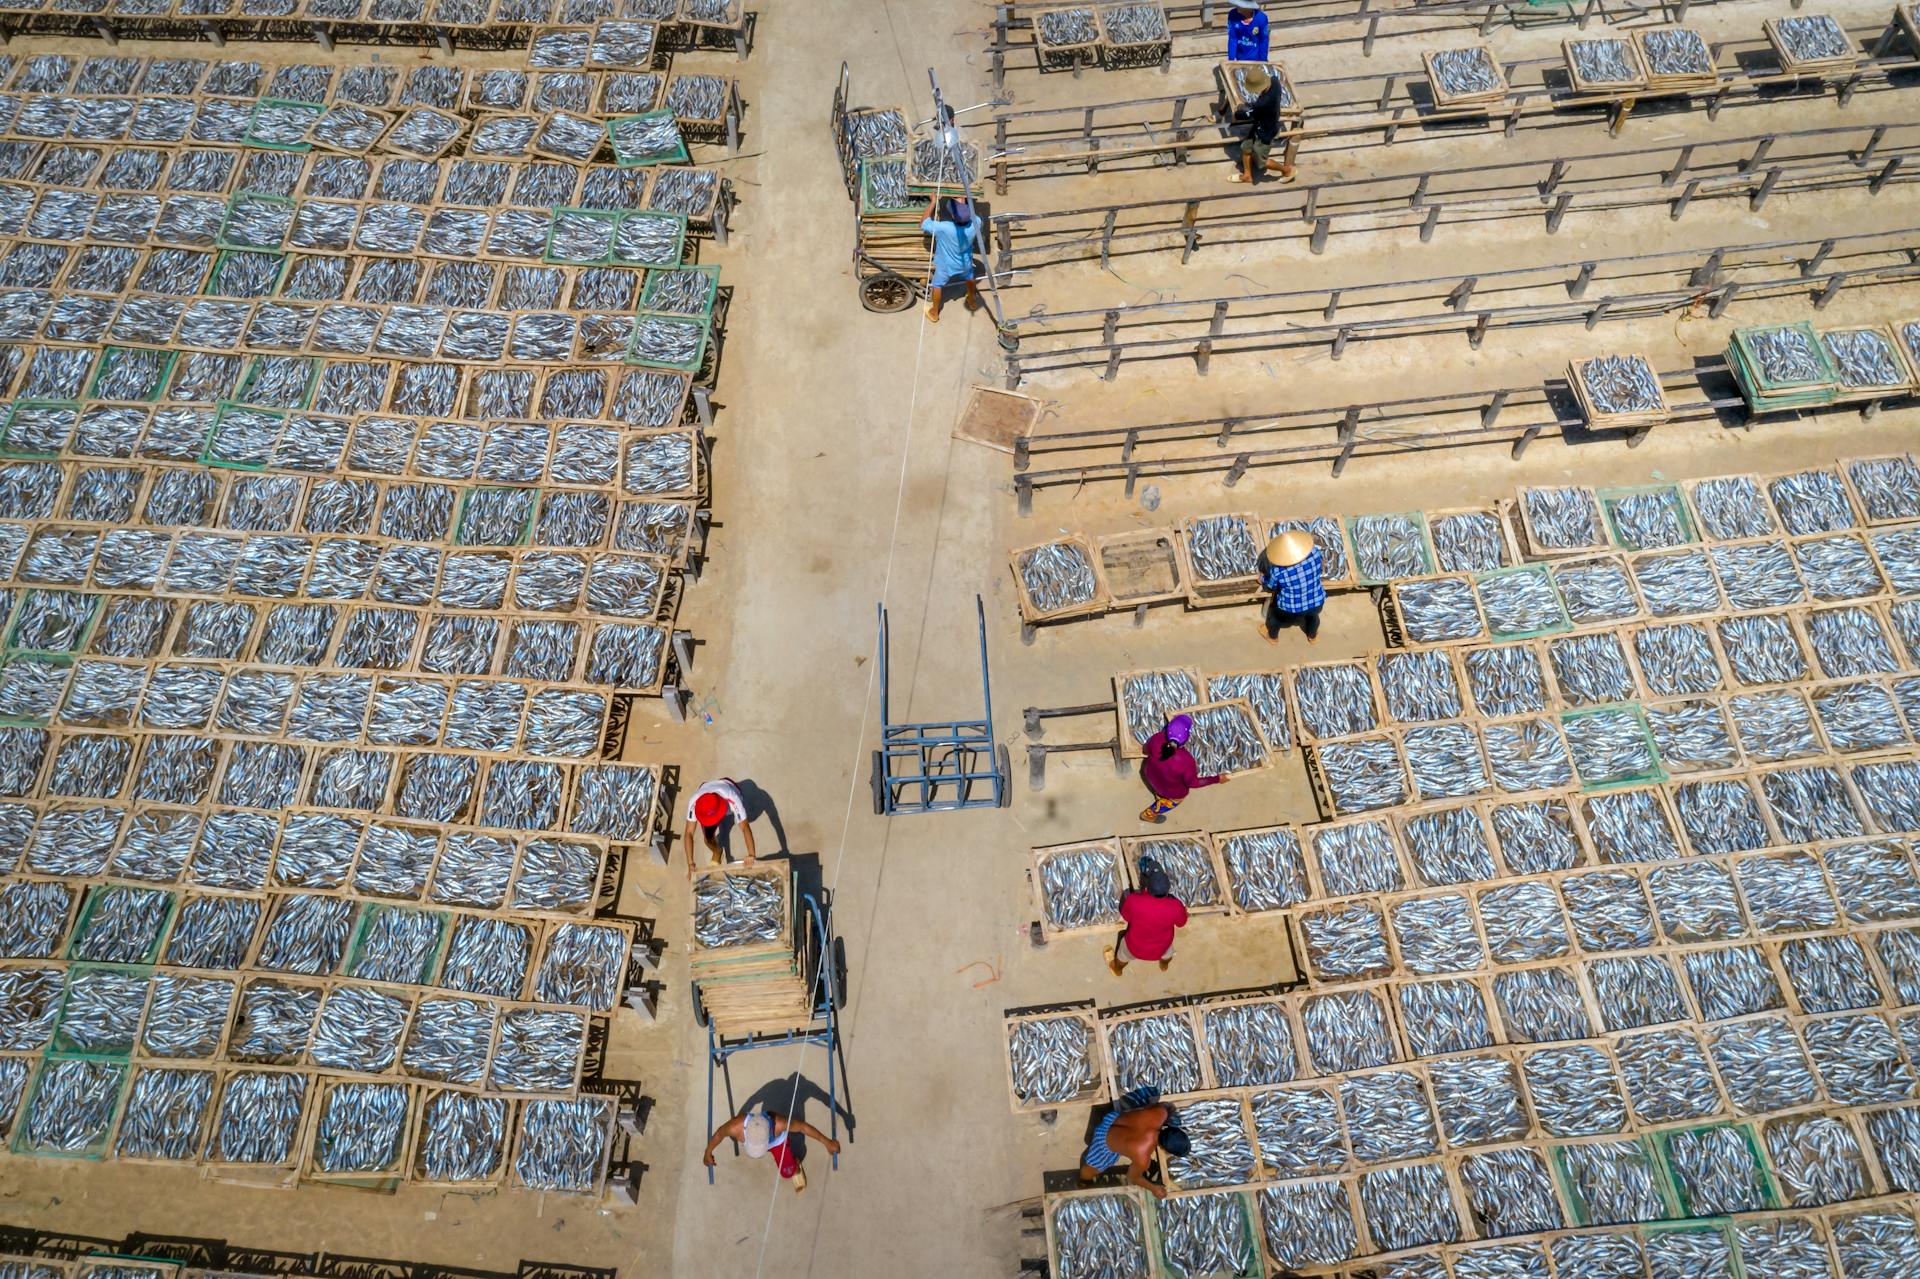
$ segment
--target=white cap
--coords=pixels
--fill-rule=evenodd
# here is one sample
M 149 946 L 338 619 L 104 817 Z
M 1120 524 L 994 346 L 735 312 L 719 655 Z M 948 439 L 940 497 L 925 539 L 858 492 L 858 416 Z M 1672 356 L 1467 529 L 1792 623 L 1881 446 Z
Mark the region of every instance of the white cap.
M 748 1156 L 756 1158 L 764 1157 L 768 1152 L 772 1136 L 772 1119 L 757 1101 L 744 1116 L 743 1131 L 743 1143 Z

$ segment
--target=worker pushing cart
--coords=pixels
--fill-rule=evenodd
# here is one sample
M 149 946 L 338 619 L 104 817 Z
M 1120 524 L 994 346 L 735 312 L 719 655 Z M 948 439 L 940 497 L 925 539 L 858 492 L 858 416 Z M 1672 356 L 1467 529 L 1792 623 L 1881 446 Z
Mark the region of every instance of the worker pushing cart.
M 711 1168 L 716 1163 L 715 1152 L 722 1141 L 731 1139 L 741 1142 L 748 1156 L 754 1158 L 771 1156 L 781 1178 L 792 1182 L 796 1194 L 804 1191 L 807 1183 L 801 1160 L 790 1139 L 795 1133 L 820 1143 L 832 1154 L 839 1154 L 841 1143 L 806 1122 L 769 1111 L 756 1101 L 749 1109 L 724 1123 L 712 1134 L 703 1156 L 703 1163 Z
M 930 303 L 926 313 L 930 322 L 938 323 L 946 290 L 964 284 L 966 310 L 977 313 L 983 305 L 978 292 L 973 251 L 980 238 L 979 222 L 973 216 L 969 201 L 962 197 L 945 196 L 931 199 L 921 228 L 931 239 L 933 264 L 929 287 Z

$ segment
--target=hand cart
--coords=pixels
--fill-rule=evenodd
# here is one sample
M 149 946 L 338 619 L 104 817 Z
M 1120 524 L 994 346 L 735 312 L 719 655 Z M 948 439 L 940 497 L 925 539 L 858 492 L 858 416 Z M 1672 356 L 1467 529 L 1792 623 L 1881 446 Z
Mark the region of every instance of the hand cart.
M 838 1142 L 840 1040 L 836 1015 L 844 998 L 844 973 L 831 930 L 829 894 L 823 891 L 827 906 L 809 892 L 799 895 L 794 942 L 799 971 L 809 974 L 814 999 L 810 1021 L 782 1032 L 757 1031 L 737 1036 L 724 1035 L 710 1022 L 697 981 L 693 984 L 693 1011 L 696 1022 L 707 1030 L 707 1132 L 715 1129 L 715 1072 L 724 1078 L 730 1117 L 736 1110 L 729 1064 L 731 1057 L 751 1050 L 798 1046 L 820 1046 L 826 1048 L 829 1135 Z M 715 1183 L 714 1167 L 707 1167 L 709 1185 Z M 831 1155 L 831 1167 L 838 1169 L 838 1153 Z
M 875 814 L 885 816 L 974 808 L 1003 807 L 1010 805 L 1008 749 L 994 740 L 990 680 L 983 604 L 976 594 L 976 606 L 983 713 L 982 719 L 894 724 L 890 716 L 889 675 L 889 628 L 886 608 L 880 605 L 878 649 L 882 741 L 873 753 L 871 781 Z

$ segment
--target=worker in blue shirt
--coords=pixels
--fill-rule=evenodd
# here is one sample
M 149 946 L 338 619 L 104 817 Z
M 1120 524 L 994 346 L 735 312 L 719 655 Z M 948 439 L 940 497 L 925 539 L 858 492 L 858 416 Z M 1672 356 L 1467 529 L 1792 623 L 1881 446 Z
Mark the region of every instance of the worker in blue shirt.
M 1322 553 L 1311 534 L 1294 528 L 1270 540 L 1261 558 L 1261 585 L 1269 593 L 1264 620 L 1264 635 L 1270 643 L 1277 643 L 1280 629 L 1298 624 L 1310 644 L 1316 640 L 1326 595 L 1322 580 Z
M 938 323 L 946 286 L 964 283 L 966 291 L 965 308 L 972 313 L 982 307 L 974 275 L 973 249 L 979 240 L 980 229 L 967 200 L 960 197 L 936 197 L 929 205 L 920 228 L 931 237 L 933 246 L 933 272 L 930 282 L 931 301 L 926 313 L 931 322 Z
M 1269 20 L 1256 4 L 1240 4 L 1230 10 L 1227 29 L 1228 37 L 1227 58 L 1232 61 L 1251 62 L 1264 62 L 1268 60 L 1269 40 Z

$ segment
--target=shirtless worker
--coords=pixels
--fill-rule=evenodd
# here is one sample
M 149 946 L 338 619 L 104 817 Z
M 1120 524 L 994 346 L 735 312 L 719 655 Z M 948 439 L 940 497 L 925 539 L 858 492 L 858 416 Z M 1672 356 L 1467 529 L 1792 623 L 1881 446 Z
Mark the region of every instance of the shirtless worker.
M 1089 1183 L 1123 1159 L 1128 1161 L 1126 1182 L 1143 1187 L 1158 1199 L 1166 1198 L 1165 1186 L 1146 1179 L 1157 1147 L 1176 1157 L 1186 1155 L 1191 1147 L 1187 1133 L 1175 1124 L 1172 1109 L 1157 1102 L 1161 1090 L 1144 1085 L 1126 1094 L 1109 1114 L 1100 1121 L 1083 1156 L 1079 1172 L 1080 1182 Z
M 756 859 L 755 842 L 744 799 L 738 785 L 730 779 L 720 778 L 705 783 L 689 799 L 685 812 L 683 842 L 688 864 L 688 879 L 692 878 L 694 863 L 693 837 L 696 826 L 700 829 L 706 847 L 711 854 L 715 866 L 725 863 L 726 855 L 720 840 L 720 828 L 730 815 L 741 833 L 745 844 L 745 865 L 751 867 Z
M 772 1155 L 780 1176 L 793 1182 L 796 1194 L 805 1190 L 807 1182 L 799 1156 L 793 1151 L 789 1138 L 794 1132 L 820 1143 L 832 1154 L 840 1152 L 840 1143 L 805 1122 L 768 1111 L 757 1101 L 748 1110 L 724 1123 L 713 1133 L 703 1156 L 704 1165 L 715 1166 L 715 1149 L 723 1141 L 729 1139 L 740 1141 L 749 1157 L 758 1158 Z

